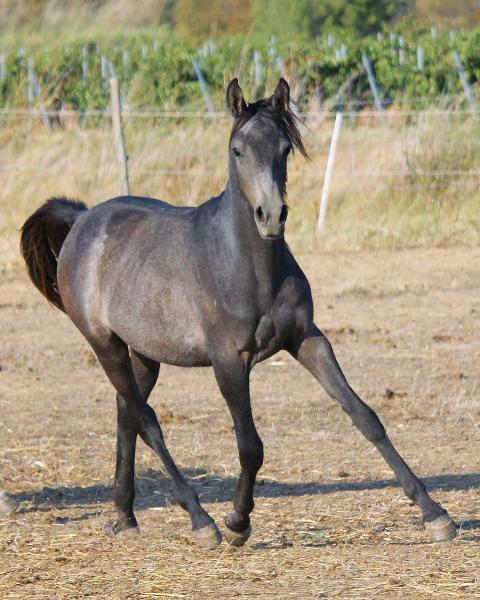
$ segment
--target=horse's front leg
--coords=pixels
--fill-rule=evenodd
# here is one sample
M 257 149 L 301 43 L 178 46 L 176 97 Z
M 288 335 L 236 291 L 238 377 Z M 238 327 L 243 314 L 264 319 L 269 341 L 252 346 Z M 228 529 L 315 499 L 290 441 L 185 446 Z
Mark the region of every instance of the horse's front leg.
M 226 530 L 225 535 L 228 542 L 236 546 L 242 546 L 251 534 L 250 515 L 254 507 L 253 492 L 256 476 L 263 462 L 263 444 L 256 430 L 251 410 L 249 386 L 249 369 L 238 355 L 230 360 L 223 358 L 219 361 L 213 363 L 214 371 L 220 390 L 226 401 L 232 417 L 237 441 L 241 471 L 233 501 L 234 510 L 225 519 Z
M 456 532 L 456 527 L 446 511 L 429 497 L 424 485 L 415 475 L 396 450 L 387 435 L 383 426 L 375 412 L 364 403 L 350 387 L 337 362 L 331 346 L 328 340 L 316 326 L 312 325 L 310 333 L 292 353 L 297 360 L 310 371 L 321 384 L 332 398 L 338 401 L 343 409 L 351 418 L 353 423 L 369 441 L 373 443 L 395 474 L 406 495 L 420 507 L 422 512 L 424 525 L 429 531 L 433 540 L 438 541 L 454 539 Z

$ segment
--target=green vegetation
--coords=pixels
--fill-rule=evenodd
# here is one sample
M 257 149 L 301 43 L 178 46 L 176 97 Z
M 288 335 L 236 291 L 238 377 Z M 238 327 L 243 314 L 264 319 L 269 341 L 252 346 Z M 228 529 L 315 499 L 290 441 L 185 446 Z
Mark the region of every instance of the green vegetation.
M 480 76 L 480 27 L 456 32 L 454 38 L 447 29 L 440 29 L 436 40 L 431 37 L 430 24 L 474 27 L 480 19 L 480 0 L 367 0 L 144 0 L 140 3 L 129 0 L 27 0 L 20 2 L 5 0 L 0 6 L 0 107 L 63 106 L 81 110 L 105 109 L 109 103 L 108 79 L 113 69 L 120 79 L 129 107 L 200 110 L 204 105 L 191 59 L 198 59 L 213 101 L 219 109 L 223 108 L 223 92 L 226 80 L 237 75 L 248 95 L 262 95 L 282 73 L 292 83 L 294 94 L 303 108 L 314 95 L 333 104 L 345 102 L 355 109 L 372 101 L 361 59 L 366 52 L 373 63 L 385 104 L 396 103 L 408 108 L 423 108 L 443 98 L 442 105 L 461 102 L 463 89 L 453 63 L 452 50 L 458 50 L 464 63 L 469 81 L 474 85 Z
M 97 30 L 79 30 L 67 43 L 54 27 L 29 38 L 20 36 L 16 48 L 7 37 L 0 42 L 0 51 L 5 57 L 5 78 L 0 83 L 0 107 L 28 107 L 28 57 L 32 60 L 33 70 L 42 90 L 35 104 L 50 105 L 59 99 L 69 107 L 82 110 L 107 108 L 109 102 L 108 79 L 110 71 L 105 62 L 102 74 L 102 56 L 110 62 L 120 79 L 130 107 L 138 108 L 155 107 L 166 109 L 195 109 L 204 107 L 200 90 L 192 65 L 192 58 L 198 59 L 210 91 L 219 109 L 223 109 L 223 92 L 226 81 L 236 74 L 249 95 L 263 94 L 282 73 L 293 84 L 294 94 L 303 106 L 315 91 L 327 98 L 334 98 L 344 82 L 357 72 L 339 101 L 351 102 L 353 106 L 372 103 L 365 72 L 361 65 L 362 52 L 366 52 L 371 59 L 386 103 L 395 102 L 406 107 L 421 108 L 438 102 L 439 97 L 444 97 L 445 106 L 461 97 L 463 89 L 454 65 L 452 51 L 458 50 L 466 69 L 468 78 L 473 85 L 480 79 L 480 28 L 457 34 L 453 40 L 447 32 L 440 32 L 436 39 L 432 39 L 430 30 L 399 29 L 396 33 L 360 37 L 339 30 L 336 34 L 317 38 L 314 42 L 289 42 L 276 39 L 233 37 L 204 44 L 200 48 L 165 29 L 147 28 L 133 29 L 124 33 L 114 30 L 104 34 Z M 260 53 L 261 72 L 255 74 L 254 51 Z M 424 68 L 418 66 L 417 52 L 420 46 L 424 53 Z M 85 50 L 88 73 L 84 79 L 83 64 Z
M 268 35 L 273 31 L 282 38 L 289 39 L 314 39 L 327 30 L 339 28 L 362 35 L 369 34 L 381 30 L 383 25 L 392 21 L 394 17 L 402 13 L 406 3 L 400 0 L 357 0 L 353 2 L 349 0 L 325 0 L 321 2 L 314 0 L 258 0 L 254 5 L 253 25 L 255 30 Z
M 214 36 L 230 35 L 237 32 L 246 33 L 256 29 L 279 35 L 282 29 L 317 36 L 326 27 L 346 27 L 353 31 L 362 32 L 391 25 L 406 17 L 413 18 L 428 25 L 433 24 L 447 28 L 471 27 L 480 22 L 480 0 L 214 0 L 112 0 L 3 0 L 0 4 L 0 28 L 8 28 L 33 22 L 37 26 L 70 24 L 75 29 L 84 25 L 106 27 L 164 26 L 180 30 L 190 36 L 200 36 L 204 39 Z

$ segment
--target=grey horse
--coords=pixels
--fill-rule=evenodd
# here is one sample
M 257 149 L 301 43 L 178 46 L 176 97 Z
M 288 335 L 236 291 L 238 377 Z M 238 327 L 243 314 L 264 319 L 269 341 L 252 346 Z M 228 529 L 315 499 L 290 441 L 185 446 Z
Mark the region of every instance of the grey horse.
M 234 545 L 243 545 L 251 534 L 250 515 L 254 507 L 253 492 L 256 476 L 263 462 L 263 445 L 255 427 L 250 404 L 249 377 L 254 365 L 285 349 L 315 376 L 331 397 L 340 403 L 360 432 L 377 448 L 397 477 L 407 496 L 421 508 L 424 523 L 434 540 L 453 539 L 457 529 L 445 509 L 430 498 L 423 483 L 413 473 L 391 443 L 379 418 L 350 388 L 336 360 L 331 345 L 313 321 L 313 305 L 310 285 L 283 238 L 288 212 L 286 202 L 287 158 L 293 149 L 307 156 L 291 106 L 288 82 L 281 78 L 272 96 L 247 105 L 236 78 L 228 86 L 226 100 L 234 121 L 228 149 L 229 178 L 225 191 L 195 208 L 176 207 L 155 199 L 131 196 L 113 198 L 88 210 L 84 204 L 61 198 L 50 199 L 28 218 L 22 229 L 21 248 L 32 282 L 54 305 L 66 312 L 89 343 L 117 393 L 118 425 L 114 498 L 119 517 L 107 528 L 112 535 L 138 528 L 134 510 L 134 466 L 137 435 L 158 454 L 173 481 L 180 506 L 190 514 L 194 537 L 203 548 L 214 548 L 222 541 L 218 527 L 201 505 L 198 496 L 179 471 L 167 449 L 157 417 L 147 401 L 158 377 L 161 362 L 184 367 L 211 366 L 233 419 L 241 467 L 231 513 L 225 519 L 225 538 Z

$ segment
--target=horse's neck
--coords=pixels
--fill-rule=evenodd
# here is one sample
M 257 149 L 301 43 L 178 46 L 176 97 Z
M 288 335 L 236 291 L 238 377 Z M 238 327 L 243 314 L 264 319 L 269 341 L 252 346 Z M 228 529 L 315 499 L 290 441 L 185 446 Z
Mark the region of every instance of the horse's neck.
M 237 269 L 239 265 L 243 272 L 249 271 L 255 274 L 256 281 L 265 293 L 273 292 L 278 275 L 284 244 L 283 240 L 274 241 L 261 239 L 254 220 L 253 211 L 247 199 L 243 197 L 235 183 L 229 180 L 227 187 L 221 199 L 222 228 L 224 229 L 226 243 L 233 249 L 233 262 L 230 267 Z

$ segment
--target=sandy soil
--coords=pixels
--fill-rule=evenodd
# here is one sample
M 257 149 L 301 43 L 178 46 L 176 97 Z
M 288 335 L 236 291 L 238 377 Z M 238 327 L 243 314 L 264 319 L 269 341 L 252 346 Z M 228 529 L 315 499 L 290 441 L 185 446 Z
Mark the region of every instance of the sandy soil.
M 252 536 L 246 547 L 236 550 L 223 544 L 215 551 L 203 552 L 189 541 L 189 518 L 174 502 L 171 485 L 160 472 L 157 457 L 140 442 L 137 457 L 137 516 L 143 533 L 113 541 L 102 534 L 102 527 L 113 514 L 109 497 L 113 478 L 115 443 L 115 407 L 113 391 L 84 340 L 64 314 L 50 308 L 21 272 L 5 272 L 0 280 L 0 409 L 0 475 L 2 486 L 22 504 L 19 512 L 0 522 L 0 597 L 5 599 L 142 598 L 442 598 L 480 597 L 480 480 L 478 459 L 480 448 L 480 249 L 453 248 L 355 253 L 317 253 L 299 257 L 310 278 L 316 304 L 316 322 L 326 332 L 353 387 L 379 414 L 398 449 L 462 528 L 456 542 L 431 545 L 418 521 L 419 512 L 403 495 L 383 461 L 306 371 L 284 353 L 258 366 L 252 374 L 254 413 L 265 447 L 265 461 L 257 487 Z M 198 491 L 205 506 L 220 525 L 228 509 L 239 466 L 230 419 L 209 369 L 182 370 L 164 366 L 151 402 L 162 420 L 169 448 Z

